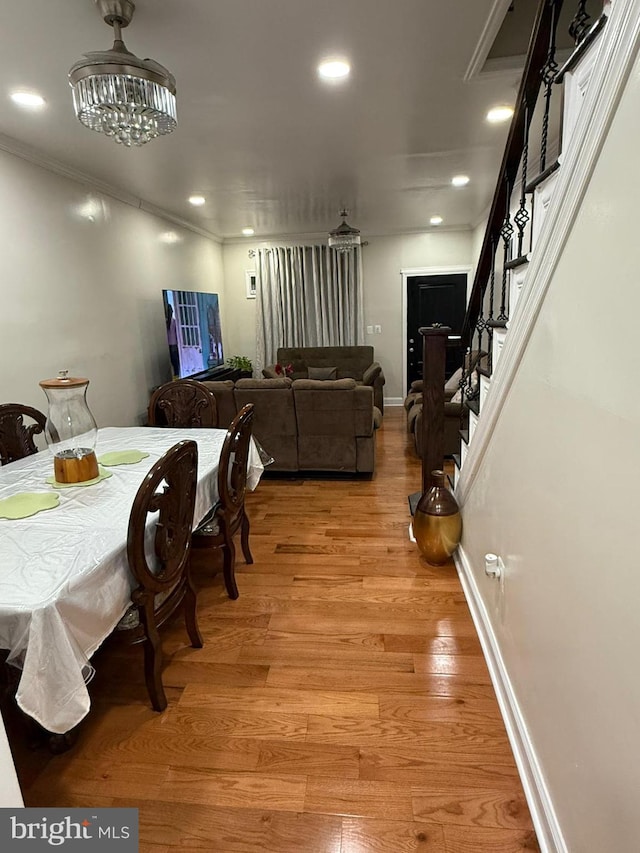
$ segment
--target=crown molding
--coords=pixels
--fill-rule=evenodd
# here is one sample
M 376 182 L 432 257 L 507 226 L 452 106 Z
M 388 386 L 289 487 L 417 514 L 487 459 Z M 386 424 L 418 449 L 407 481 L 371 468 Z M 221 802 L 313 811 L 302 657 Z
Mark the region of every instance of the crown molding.
M 74 167 L 50 157 L 14 138 L 0 133 L 0 150 L 13 155 L 45 170 L 86 186 L 101 194 L 105 195 L 144 212 L 158 217 L 195 233 L 217 243 L 223 243 L 219 236 L 180 217 L 163 208 L 146 201 L 114 185 L 96 178 Z
M 597 163 L 605 139 L 632 70 L 640 43 L 640 18 L 637 13 L 638 0 L 618 0 L 611 8 L 611 14 L 601 40 L 597 60 L 568 151 L 562 155 L 562 163 L 554 195 L 555 202 L 550 209 L 533 252 L 525 283 L 499 360 L 492 378 L 492 389 L 485 403 L 456 488 L 456 497 L 463 506 L 471 490 L 492 440 L 493 433 L 514 382 L 528 343 L 534 330 L 538 316 Z

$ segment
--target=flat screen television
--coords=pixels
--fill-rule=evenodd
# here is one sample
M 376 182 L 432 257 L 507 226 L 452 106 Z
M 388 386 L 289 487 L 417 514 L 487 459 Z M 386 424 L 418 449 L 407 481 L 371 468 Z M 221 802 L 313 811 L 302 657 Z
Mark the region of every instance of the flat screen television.
M 211 371 L 224 365 L 218 294 L 208 293 L 179 290 L 163 290 L 167 338 L 173 375 L 176 378 L 184 378 Z

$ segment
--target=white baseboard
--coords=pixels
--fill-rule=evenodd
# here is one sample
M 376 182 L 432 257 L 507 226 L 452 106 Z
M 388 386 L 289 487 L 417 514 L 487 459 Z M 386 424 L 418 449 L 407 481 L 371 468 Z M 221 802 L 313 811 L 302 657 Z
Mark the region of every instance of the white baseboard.
M 460 547 L 454 556 L 456 566 L 485 657 L 515 759 L 542 853 L 569 853 L 532 743 L 495 636 L 488 614 L 481 596 L 467 555 Z
M 402 406 L 405 398 L 399 397 L 384 397 L 384 403 L 385 407 L 393 407 Z

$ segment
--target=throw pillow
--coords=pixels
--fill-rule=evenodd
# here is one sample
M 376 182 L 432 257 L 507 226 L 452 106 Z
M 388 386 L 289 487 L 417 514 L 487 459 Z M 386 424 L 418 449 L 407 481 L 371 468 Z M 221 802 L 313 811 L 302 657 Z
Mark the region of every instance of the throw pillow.
M 308 366 L 308 378 L 312 380 L 337 380 L 337 367 L 316 367 Z

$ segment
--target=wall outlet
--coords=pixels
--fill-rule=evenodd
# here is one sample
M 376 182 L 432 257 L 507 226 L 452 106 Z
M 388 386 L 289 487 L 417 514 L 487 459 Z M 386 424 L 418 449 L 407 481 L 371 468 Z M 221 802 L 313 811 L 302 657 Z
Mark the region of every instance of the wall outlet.
M 376 334 L 380 334 L 382 332 L 382 328 L 381 325 L 375 325 L 374 329 Z
M 366 328 L 367 335 L 368 334 L 373 334 L 373 327 L 372 325 L 368 325 Z

